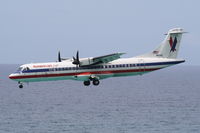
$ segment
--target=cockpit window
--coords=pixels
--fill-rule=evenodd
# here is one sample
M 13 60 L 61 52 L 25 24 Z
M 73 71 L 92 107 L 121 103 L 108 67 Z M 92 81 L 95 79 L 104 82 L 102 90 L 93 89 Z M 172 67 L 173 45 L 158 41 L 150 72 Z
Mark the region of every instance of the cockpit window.
M 28 67 L 22 68 L 24 67 L 19 67 L 17 71 L 15 72 L 19 73 L 24 72 L 30 70 L 30 68 Z
M 31 69 L 29 67 L 25 67 L 22 71 L 27 71 Z
M 23 68 L 21 67 L 19 67 L 16 72 L 18 73 L 22 71 Z

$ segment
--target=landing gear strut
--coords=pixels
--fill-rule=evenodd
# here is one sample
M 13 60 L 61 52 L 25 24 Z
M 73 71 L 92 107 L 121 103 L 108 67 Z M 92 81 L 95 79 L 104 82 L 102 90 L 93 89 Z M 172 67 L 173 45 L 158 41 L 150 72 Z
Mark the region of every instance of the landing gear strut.
M 18 82 L 19 86 L 19 88 L 23 88 L 23 84 L 20 82 Z

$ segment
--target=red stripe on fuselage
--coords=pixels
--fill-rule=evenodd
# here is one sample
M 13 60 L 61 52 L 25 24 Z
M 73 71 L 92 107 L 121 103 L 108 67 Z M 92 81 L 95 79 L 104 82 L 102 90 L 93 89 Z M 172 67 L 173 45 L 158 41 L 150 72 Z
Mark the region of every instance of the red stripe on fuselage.
M 62 73 L 52 74 L 48 74 L 32 75 L 28 75 L 16 76 L 12 76 L 8 78 L 12 79 L 20 79 L 31 78 L 35 78 L 50 77 L 55 77 L 70 76 L 86 75 L 99 74 L 110 74 L 121 73 L 136 72 L 147 72 L 157 70 L 161 68 L 153 68 L 151 69 L 139 69 L 123 70 L 119 70 L 103 71 L 99 71 L 89 72 L 85 72 L 69 73 Z

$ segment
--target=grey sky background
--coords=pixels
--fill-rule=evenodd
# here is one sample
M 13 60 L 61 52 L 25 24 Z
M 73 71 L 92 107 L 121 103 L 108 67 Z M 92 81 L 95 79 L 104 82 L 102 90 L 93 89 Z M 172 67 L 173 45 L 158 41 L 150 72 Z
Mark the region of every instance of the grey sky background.
M 0 0 L 0 7 L 0 64 L 19 64 L 52 61 L 57 61 L 57 53 L 60 49 L 62 57 L 71 57 L 75 55 L 77 50 L 81 51 L 79 56 L 84 57 L 99 56 L 116 52 L 123 52 L 127 53 L 124 57 L 130 57 L 149 52 L 156 48 L 164 38 L 164 34 L 170 29 L 176 27 L 180 27 L 189 32 L 183 36 L 179 54 L 179 58 L 187 59 L 185 65 L 200 65 L 199 56 L 200 58 L 200 27 L 200 0 L 194 0 L 126 0 Z

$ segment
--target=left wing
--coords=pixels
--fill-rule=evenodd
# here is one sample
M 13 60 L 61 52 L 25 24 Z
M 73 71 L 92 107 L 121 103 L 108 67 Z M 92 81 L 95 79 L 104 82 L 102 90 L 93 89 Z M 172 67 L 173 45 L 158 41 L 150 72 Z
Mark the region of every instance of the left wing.
M 107 63 L 120 58 L 121 54 L 122 55 L 126 53 L 115 53 L 107 55 L 97 57 L 87 58 L 80 59 L 80 66 L 86 66 L 95 65 L 103 63 Z
M 107 55 L 96 57 L 93 58 L 93 62 L 98 63 L 96 64 L 103 63 L 107 63 L 120 58 L 121 54 L 122 55 L 126 53 L 116 53 Z

